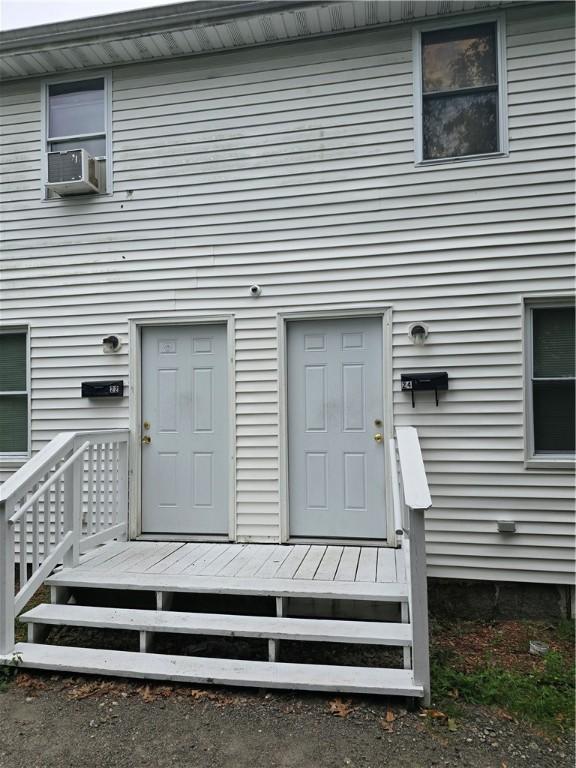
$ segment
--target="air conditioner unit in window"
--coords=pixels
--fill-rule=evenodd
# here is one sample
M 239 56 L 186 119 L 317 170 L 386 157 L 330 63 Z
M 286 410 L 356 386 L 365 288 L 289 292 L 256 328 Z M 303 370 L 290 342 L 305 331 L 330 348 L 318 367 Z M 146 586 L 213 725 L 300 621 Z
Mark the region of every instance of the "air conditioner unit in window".
M 92 193 L 97 193 L 101 192 L 97 170 L 97 161 L 84 149 L 53 151 L 47 153 L 47 179 L 46 188 L 61 196 Z

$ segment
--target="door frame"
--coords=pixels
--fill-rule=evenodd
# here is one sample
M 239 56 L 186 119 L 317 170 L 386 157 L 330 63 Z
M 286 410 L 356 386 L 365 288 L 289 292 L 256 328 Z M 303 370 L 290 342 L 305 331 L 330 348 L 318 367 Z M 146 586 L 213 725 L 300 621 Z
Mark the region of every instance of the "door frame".
M 236 421 L 233 417 L 235 410 L 235 335 L 234 316 L 230 314 L 186 316 L 158 316 L 129 318 L 129 414 L 130 436 L 129 499 L 129 539 L 180 541 L 236 541 L 236 520 L 235 516 L 236 498 L 235 492 L 236 486 Z M 229 487 L 228 534 L 220 536 L 158 534 L 142 534 L 142 508 L 141 504 L 142 488 L 142 465 L 141 461 L 142 449 L 140 437 L 142 433 L 141 413 L 142 399 L 142 329 L 146 327 L 207 325 L 208 324 L 226 326 L 227 360 L 228 412 L 230 416 L 228 436 L 229 452 Z
M 392 326 L 392 306 L 386 306 L 361 308 L 278 313 L 279 434 L 280 528 L 280 543 L 323 544 L 336 545 L 340 544 L 370 546 L 397 546 L 394 522 L 392 490 L 389 482 L 385 482 L 385 496 L 387 531 L 387 540 L 371 539 L 291 538 L 289 526 L 289 507 L 288 394 L 287 327 L 290 322 L 315 319 L 345 319 L 368 317 L 379 317 L 382 323 L 383 383 L 384 455 L 383 470 L 387 476 L 390 464 L 389 439 L 394 436 L 393 413 Z

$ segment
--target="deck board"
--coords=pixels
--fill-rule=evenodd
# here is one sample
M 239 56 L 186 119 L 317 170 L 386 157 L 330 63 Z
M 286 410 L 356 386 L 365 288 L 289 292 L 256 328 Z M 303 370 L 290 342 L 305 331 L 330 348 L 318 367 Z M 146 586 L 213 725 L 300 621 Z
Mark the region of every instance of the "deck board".
M 349 581 L 354 582 L 356 577 L 357 568 L 360 552 L 360 547 L 345 547 L 337 570 L 335 575 L 334 580 L 339 581 Z
M 148 572 L 152 573 L 155 572 L 163 572 L 175 567 L 177 563 L 188 556 L 190 552 L 195 550 L 199 545 L 192 545 L 190 550 L 183 543 L 178 549 L 162 560 L 148 568 Z
M 377 574 L 376 580 L 381 583 L 388 582 L 393 582 L 398 580 L 403 581 L 403 578 L 398 579 L 398 574 L 394 550 L 381 548 L 378 551 Z
M 150 573 L 137 574 L 131 573 L 106 573 L 70 568 L 62 571 L 48 578 L 45 584 L 83 588 L 100 588 L 137 591 L 152 590 L 159 592 L 190 592 L 214 594 L 227 594 L 286 597 L 314 597 L 324 599 L 348 599 L 402 602 L 407 599 L 407 585 L 400 583 L 389 583 L 385 584 L 337 581 L 317 581 L 310 579 L 264 578 L 240 578 L 233 576 L 210 577 L 182 574 Z
M 371 547 L 362 547 L 360 554 L 355 580 L 365 582 L 375 582 L 376 580 L 378 549 Z
M 282 688 L 415 696 L 423 696 L 423 687 L 414 681 L 412 670 L 387 669 L 253 661 L 170 655 L 20 643 L 14 648 L 22 667 L 72 672 L 79 674 L 90 674 L 161 679 L 199 684 L 247 685 L 263 688 Z
M 172 544 L 158 549 L 157 551 L 140 560 L 135 560 L 130 562 L 125 569 L 128 572 L 134 572 L 138 573 L 143 571 L 147 572 L 154 566 L 159 564 L 172 554 L 178 550 L 183 546 L 182 543 L 172 543 Z
M 222 549 L 218 557 L 209 564 L 203 569 L 202 575 L 207 576 L 212 575 L 216 575 L 229 563 L 240 554 L 243 548 L 243 545 L 230 544 Z
M 343 546 L 328 546 L 325 552 L 321 562 L 314 576 L 314 579 L 321 580 L 334 580 L 335 575 L 343 552 Z
M 295 545 L 289 555 L 274 575 L 274 578 L 292 578 L 300 565 L 305 556 L 310 548 L 308 545 Z
M 289 547 L 279 545 L 275 545 L 269 548 L 273 551 L 271 555 L 260 568 L 257 572 L 257 577 L 267 578 L 272 577 L 278 570 L 290 554 L 291 550 Z
M 326 547 L 322 546 L 311 546 L 294 575 L 294 579 L 313 579 L 315 574 L 326 551 Z

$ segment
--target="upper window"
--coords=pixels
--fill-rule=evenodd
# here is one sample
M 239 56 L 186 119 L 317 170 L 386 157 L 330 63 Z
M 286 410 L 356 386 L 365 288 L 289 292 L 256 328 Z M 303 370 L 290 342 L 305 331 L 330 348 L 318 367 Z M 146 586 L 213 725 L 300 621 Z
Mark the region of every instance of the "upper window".
M 501 105 L 501 75 L 499 66 L 497 21 L 463 27 L 450 27 L 432 31 L 422 31 L 419 36 L 419 54 L 420 68 L 417 92 L 419 100 L 418 159 L 424 161 L 436 161 L 460 158 L 468 158 L 499 153 L 503 150 L 500 113 Z
M 528 399 L 531 411 L 528 415 L 530 430 L 531 455 L 535 458 L 542 458 L 574 454 L 576 450 L 575 437 L 575 319 L 576 313 L 573 305 L 535 304 L 530 307 L 528 316 L 530 345 L 528 372 L 530 377 Z
M 28 397 L 27 354 L 27 336 L 25 331 L 0 331 L 0 454 L 17 457 L 27 454 L 29 449 L 28 440 L 28 414 L 29 408 Z
M 102 181 L 101 188 L 105 190 L 110 188 L 106 183 L 106 177 L 111 175 L 106 166 L 110 151 L 110 139 L 108 127 L 108 109 L 109 89 L 106 76 L 74 81 L 63 81 L 46 84 L 45 119 L 46 152 L 84 149 L 93 157 L 99 159 L 98 172 Z

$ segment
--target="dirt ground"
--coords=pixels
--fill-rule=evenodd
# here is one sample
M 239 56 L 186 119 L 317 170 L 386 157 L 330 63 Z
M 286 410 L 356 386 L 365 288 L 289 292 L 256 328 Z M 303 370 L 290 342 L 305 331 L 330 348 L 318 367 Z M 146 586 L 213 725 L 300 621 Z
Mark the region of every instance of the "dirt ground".
M 399 700 L 365 697 L 314 695 L 218 688 L 201 689 L 178 685 L 144 685 L 140 682 L 19 672 L 0 695 L 0 768 L 160 768 L 177 766 L 183 768 L 431 768 L 436 765 L 475 768 L 572 768 L 574 764 L 573 738 L 570 734 L 548 739 L 493 709 L 465 707 L 457 721 L 447 719 L 434 710 L 406 712 Z

